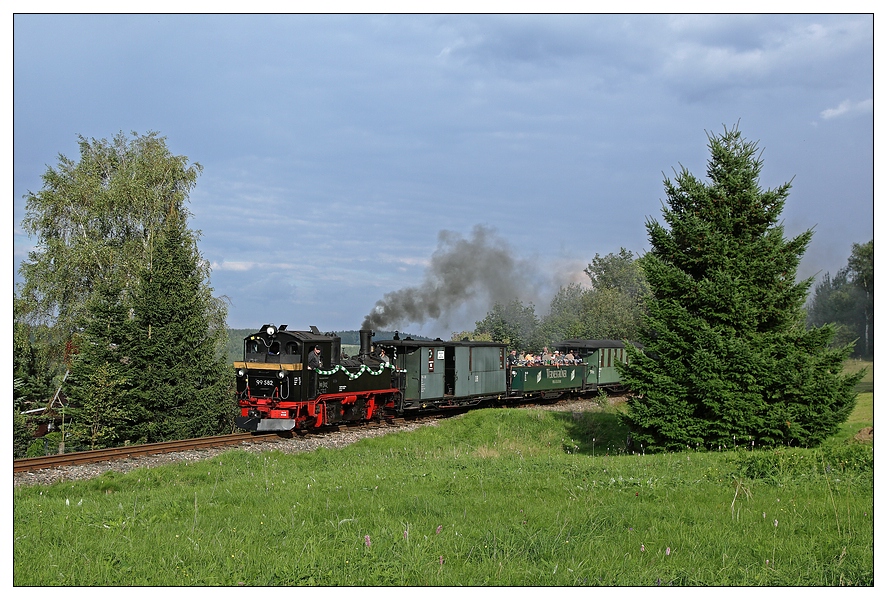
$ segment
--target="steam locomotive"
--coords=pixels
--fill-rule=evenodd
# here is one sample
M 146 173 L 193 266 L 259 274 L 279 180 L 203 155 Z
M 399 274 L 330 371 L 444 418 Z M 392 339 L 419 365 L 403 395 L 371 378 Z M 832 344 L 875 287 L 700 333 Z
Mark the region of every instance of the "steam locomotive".
M 566 340 L 553 346 L 562 353 L 572 352 L 576 358 L 574 364 L 532 366 L 508 365 L 506 344 L 490 342 L 418 340 L 407 337 L 373 342 L 373 330 L 361 329 L 359 355 L 350 358 L 342 352 L 341 337 L 310 327 L 310 331 L 294 331 L 268 324 L 245 338 L 243 360 L 234 362 L 237 400 L 240 411 L 235 424 L 244 431 L 265 432 L 305 430 L 458 409 L 591 395 L 621 387 L 615 364 L 626 359 L 623 343 L 617 340 Z M 311 368 L 308 358 L 319 348 L 319 365 Z

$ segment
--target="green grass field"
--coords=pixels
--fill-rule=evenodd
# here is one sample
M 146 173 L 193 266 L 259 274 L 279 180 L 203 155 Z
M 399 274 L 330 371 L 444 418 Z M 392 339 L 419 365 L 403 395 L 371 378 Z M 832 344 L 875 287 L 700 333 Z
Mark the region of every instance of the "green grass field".
M 104 475 L 90 481 L 14 488 L 13 585 L 20 586 L 828 586 L 874 585 L 874 481 L 872 444 L 851 443 L 859 428 L 873 425 L 873 392 L 861 396 L 845 429 L 820 449 L 631 455 L 619 452 L 625 437 L 612 406 L 595 413 L 558 413 L 540 410 L 484 409 L 417 430 L 368 439 L 341 449 L 291 455 L 275 451 L 258 454 L 235 450 L 207 461 Z

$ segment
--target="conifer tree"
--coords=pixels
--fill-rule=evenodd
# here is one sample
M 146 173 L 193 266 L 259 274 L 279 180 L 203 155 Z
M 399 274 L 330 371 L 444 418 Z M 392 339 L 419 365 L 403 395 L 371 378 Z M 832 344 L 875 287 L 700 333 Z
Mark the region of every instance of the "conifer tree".
M 65 391 L 69 405 L 67 416 L 70 420 L 69 431 L 74 447 L 85 446 L 91 449 L 114 446 L 123 441 L 122 434 L 126 429 L 125 423 L 131 418 L 125 409 L 129 392 L 128 377 L 128 358 L 123 350 L 125 345 L 127 311 L 122 299 L 122 288 L 112 282 L 102 281 L 97 284 L 94 294 L 85 306 L 86 327 L 76 338 L 77 352 L 72 359 L 70 375 L 66 381 Z
M 708 182 L 700 181 L 683 167 L 673 181 L 665 179 L 666 203 L 662 211 L 666 227 L 650 219 L 646 222 L 652 249 L 640 260 L 652 292 L 641 340 L 643 352 L 629 346 L 630 364 L 623 368 L 622 376 L 633 392 L 626 417 L 635 444 L 651 451 L 742 446 L 817 445 L 847 418 L 855 402 L 854 386 L 862 374 L 842 375 L 842 363 L 852 348 L 828 349 L 834 330 L 829 326 L 805 330 L 803 304 L 812 279 L 796 281 L 797 266 L 812 237 L 811 229 L 785 240 L 779 218 L 788 196 L 790 182 L 765 191 L 758 185 L 762 164 L 757 144 L 744 140 L 737 127 L 709 137 Z
M 133 318 L 129 321 L 128 352 L 131 363 L 132 404 L 128 409 L 136 418 L 128 437 L 134 442 L 151 442 L 211 435 L 229 431 L 233 417 L 233 375 L 227 363 L 224 306 L 211 295 L 212 290 L 205 283 L 206 267 L 196 248 L 196 241 L 175 209 L 171 207 L 164 226 L 154 242 L 147 265 L 140 272 L 132 301 Z

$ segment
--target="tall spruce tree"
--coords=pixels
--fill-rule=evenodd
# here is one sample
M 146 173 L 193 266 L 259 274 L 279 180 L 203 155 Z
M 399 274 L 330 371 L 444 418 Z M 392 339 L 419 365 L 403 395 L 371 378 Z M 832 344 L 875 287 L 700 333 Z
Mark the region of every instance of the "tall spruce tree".
M 127 351 L 131 366 L 132 403 L 128 408 L 135 421 L 127 435 L 131 441 L 148 442 L 187 438 L 229 432 L 233 418 L 233 375 L 227 363 L 226 349 L 227 341 L 224 306 L 210 295 L 212 291 L 205 282 L 207 267 L 197 251 L 196 241 L 173 204 L 159 234 L 153 242 L 148 263 L 141 270 L 133 295 L 132 309 L 133 317 L 128 323 Z
M 812 237 L 812 230 L 785 240 L 779 218 L 789 193 L 790 182 L 768 191 L 758 186 L 762 163 L 757 144 L 744 139 L 736 126 L 720 135 L 708 134 L 711 155 L 707 169 L 708 183 L 698 180 L 683 167 L 673 181 L 665 179 L 666 203 L 662 212 L 667 228 L 651 219 L 646 222 L 652 249 L 640 260 L 652 292 L 641 340 L 644 351 L 628 346 L 630 361 L 621 374 L 633 391 L 625 418 L 635 443 L 653 451 L 734 446 L 817 445 L 844 421 L 856 402 L 853 387 L 862 374 L 842 375 L 842 363 L 852 348 L 828 349 L 834 330 L 829 326 L 805 330 L 803 304 L 812 279 L 796 281 L 797 266 Z

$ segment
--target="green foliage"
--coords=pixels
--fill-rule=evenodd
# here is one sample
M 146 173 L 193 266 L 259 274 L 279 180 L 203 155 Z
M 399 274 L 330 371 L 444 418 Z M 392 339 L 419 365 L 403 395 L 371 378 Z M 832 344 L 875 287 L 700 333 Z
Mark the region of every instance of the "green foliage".
M 236 361 L 242 361 L 244 356 L 244 338 L 256 332 L 261 323 L 254 329 L 227 329 L 227 343 L 226 348 L 227 362 L 232 363 Z
M 64 388 L 69 402 L 68 415 L 72 420 L 69 432 L 74 440 L 92 449 L 113 446 L 123 441 L 121 437 L 122 424 L 127 418 L 124 408 L 129 391 L 129 357 L 125 354 L 127 309 L 123 301 L 123 291 L 119 284 L 112 282 L 99 282 L 94 295 L 88 300 L 84 331 L 76 337 L 78 351 L 72 361 L 71 372 Z
M 13 458 L 22 458 L 26 456 L 28 447 L 32 442 L 34 433 L 36 429 L 18 409 L 13 409 Z
M 19 297 L 23 305 L 21 315 L 28 323 L 52 325 L 55 343 L 64 344 L 70 334 L 80 327 L 87 302 L 97 282 L 117 282 L 123 289 L 132 284 L 138 269 L 145 264 L 152 240 L 165 214 L 171 209 L 184 214 L 184 205 L 202 167 L 198 164 L 189 165 L 187 157 L 171 155 L 164 139 L 154 132 L 128 139 L 122 132 L 109 141 L 79 137 L 80 157 L 77 162 L 60 154 L 58 166 L 48 168 L 42 177 L 44 187 L 39 191 L 26 194 L 26 216 L 21 225 L 28 234 L 36 237 L 36 248 L 22 264 L 20 271 L 24 280 Z
M 824 446 L 812 451 L 793 449 L 756 452 L 741 451 L 730 455 L 728 461 L 733 467 L 737 477 L 769 480 L 779 483 L 804 477 L 861 474 L 874 474 L 874 450 L 872 445 L 852 444 L 834 444 Z
M 851 348 L 829 349 L 833 331 L 830 327 L 805 330 L 802 306 L 811 280 L 796 282 L 796 269 L 813 233 L 809 230 L 787 241 L 778 220 L 788 195 L 789 183 L 764 191 L 757 184 L 762 166 L 756 144 L 744 140 L 736 128 L 720 135 L 709 135 L 708 184 L 682 169 L 673 182 L 665 179 L 667 206 L 662 209 L 667 228 L 651 220 L 647 225 L 652 248 L 640 261 L 652 291 L 641 341 L 645 351 L 629 347 L 630 364 L 620 366 L 623 380 L 634 391 L 626 418 L 635 439 L 650 450 L 729 447 L 734 438 L 755 441 L 759 446 L 816 446 L 837 429 L 853 408 L 854 388 L 862 373 L 843 375 L 841 367 Z
M 62 441 L 62 433 L 59 431 L 53 431 L 39 438 L 33 439 L 28 446 L 26 453 L 26 458 L 33 458 L 56 454 L 58 451 Z
M 874 298 L 874 259 L 873 240 L 865 244 L 853 244 L 851 255 L 845 268 L 840 269 L 834 278 L 827 272 L 816 286 L 808 305 L 807 323 L 811 326 L 820 326 L 830 323 L 834 325 L 836 332 L 832 345 L 838 348 L 857 341 L 852 352 L 854 356 L 871 359 L 874 352 L 873 326 Z
M 833 278 L 829 273 L 825 274 L 820 282 L 816 285 L 808 306 L 807 325 L 818 327 L 831 323 L 835 331 L 835 335 L 831 343 L 833 347 L 839 347 L 853 343 L 860 338 L 860 316 L 857 310 L 860 300 L 860 291 L 847 281 L 847 274 L 845 270 L 841 270 Z M 864 346 L 854 347 L 854 354 L 861 352 Z
M 83 368 L 84 376 L 78 387 L 86 393 L 78 403 L 74 404 L 68 413 L 71 419 L 70 434 L 73 440 L 92 449 L 114 446 L 120 440 L 121 424 L 127 420 L 127 414 L 124 408 L 128 380 L 121 365 L 109 362 L 105 362 L 92 368 Z
M 538 341 L 535 336 L 538 323 L 533 304 L 525 305 L 520 301 L 516 299 L 506 304 L 496 303 L 483 320 L 476 322 L 475 336 L 486 336 L 492 341 L 503 343 L 507 345 L 509 349 L 524 350 L 537 347 Z
M 542 347 L 564 339 L 580 338 L 585 337 L 586 307 L 589 290 L 581 285 L 575 283 L 561 288 L 550 303 L 549 314 L 542 318 L 538 326 L 540 339 L 538 346 L 530 348 L 514 348 L 520 350 L 540 351 Z
M 462 331 L 460 332 L 453 332 L 451 336 L 451 341 L 472 341 L 493 342 L 495 341 L 490 333 L 486 332 L 478 333 L 474 331 Z
M 23 383 L 16 390 L 16 405 L 41 400 L 47 405 L 69 368 L 72 376 L 61 389 L 68 396 L 71 440 L 94 447 L 134 441 L 224 432 L 233 415 L 233 397 L 227 394 L 232 376 L 225 360 L 225 307 L 208 286 L 209 268 L 196 249 L 196 235 L 187 228 L 188 211 L 185 206 L 202 167 L 170 152 L 165 139 L 154 132 L 129 138 L 121 132 L 110 141 L 79 137 L 80 157 L 76 161 L 60 155 L 58 166 L 46 169 L 41 191 L 27 193 L 27 214 L 21 226 L 36 239 L 36 248 L 21 265 L 23 281 L 14 297 L 15 350 L 15 377 Z M 160 330 L 152 338 L 151 328 Z
M 13 404 L 15 409 L 22 411 L 49 405 L 54 392 L 53 372 L 49 365 L 50 359 L 46 346 L 36 341 L 45 333 L 46 327 L 34 326 L 16 320 L 14 315 L 13 328 Z
M 603 257 L 597 254 L 585 270 L 590 282 L 590 288 L 575 284 L 562 288 L 551 304 L 549 314 L 543 318 L 540 325 L 541 336 L 546 345 L 565 339 L 637 339 L 645 311 L 645 299 L 649 293 L 649 287 L 638 262 L 627 249 L 621 248 L 618 253 L 611 253 Z
M 127 439 L 149 442 L 202 436 L 230 431 L 234 410 L 232 387 L 233 375 L 226 354 L 228 336 L 224 324 L 225 307 L 211 297 L 211 290 L 204 283 L 205 276 L 195 241 L 175 212 L 169 214 L 165 226 L 154 239 L 148 264 L 140 270 L 140 277 L 132 295 L 133 318 L 126 322 L 127 340 L 124 345 L 129 361 L 132 395 L 126 410 L 133 422 L 127 429 Z
M 616 254 L 610 253 L 604 257 L 596 254 L 591 264 L 588 265 L 584 271 L 590 279 L 592 288 L 596 290 L 615 290 L 625 295 L 641 306 L 650 292 L 649 286 L 643 273 L 631 252 L 623 248 Z

